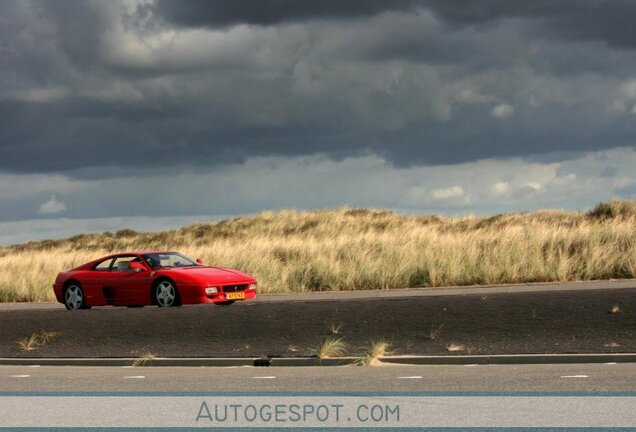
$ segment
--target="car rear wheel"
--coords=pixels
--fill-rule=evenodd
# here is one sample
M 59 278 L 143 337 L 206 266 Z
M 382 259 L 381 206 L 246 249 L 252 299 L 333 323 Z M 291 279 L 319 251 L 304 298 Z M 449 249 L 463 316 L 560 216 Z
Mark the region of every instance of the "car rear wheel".
M 88 307 L 86 304 L 85 296 L 82 287 L 77 283 L 70 283 L 66 288 L 64 292 L 64 302 L 65 306 L 68 310 L 72 310 L 87 309 Z
M 179 305 L 178 297 L 178 293 L 174 283 L 168 280 L 160 280 L 156 285 L 154 291 L 154 295 L 155 303 L 160 307 L 170 307 Z
M 234 303 L 236 301 L 222 301 L 224 302 L 219 302 L 215 303 L 216 305 L 227 306 L 228 306 Z

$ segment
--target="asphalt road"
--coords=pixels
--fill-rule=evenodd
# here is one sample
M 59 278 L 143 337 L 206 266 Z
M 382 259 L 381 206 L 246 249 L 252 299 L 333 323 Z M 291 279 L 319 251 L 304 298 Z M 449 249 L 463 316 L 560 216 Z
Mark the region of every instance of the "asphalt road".
M 632 280 L 618 283 L 571 284 L 560 290 L 548 285 L 533 285 L 524 293 L 508 287 L 493 287 L 485 294 L 481 287 L 452 293 L 427 290 L 408 290 L 404 292 L 382 292 L 318 295 L 292 300 L 281 297 L 223 307 L 208 305 L 166 309 L 151 307 L 141 309 L 107 308 L 71 312 L 61 309 L 6 308 L 0 311 L 0 357 L 135 357 L 148 353 L 163 357 L 269 357 L 310 355 L 327 337 L 342 338 L 347 345 L 346 355 L 362 355 L 374 341 L 390 342 L 393 354 L 433 355 L 476 354 L 636 352 L 636 289 Z M 56 335 L 48 342 L 29 351 L 20 348 L 18 342 L 41 332 L 52 332 Z M 448 352 L 451 343 L 460 347 L 459 351 Z
M 443 392 L 462 391 L 520 392 L 565 391 L 636 391 L 636 363 L 615 364 L 509 365 L 421 366 L 390 365 L 374 367 L 349 366 L 337 367 L 105 367 L 56 367 L 0 366 L 0 391 L 89 391 L 93 392 L 108 391 L 218 392 L 301 391 L 325 392 L 348 391 L 439 391 Z
M 296 293 L 260 294 L 252 302 L 258 303 L 269 302 L 298 302 L 336 300 L 340 301 L 362 299 L 381 299 L 440 296 L 451 296 L 471 294 L 476 295 L 486 295 L 506 293 L 527 293 L 581 291 L 604 289 L 636 288 L 636 279 L 623 279 L 619 280 L 589 281 L 559 283 L 541 283 L 465 286 L 455 287 L 417 288 L 391 289 L 387 290 L 329 291 Z M 54 302 L 46 302 L 24 303 L 0 303 L 0 311 L 21 310 L 28 310 L 65 309 L 62 304 Z
M 151 430 L 160 427 L 269 426 L 269 430 L 280 430 L 279 426 L 298 426 L 367 427 L 406 426 L 485 427 L 508 426 L 570 429 L 574 427 L 633 427 L 636 423 L 633 416 L 636 364 L 572 364 L 566 365 L 411 366 L 279 367 L 198 367 L 44 367 L 0 366 L 0 427 L 53 427 L 96 426 L 107 427 L 144 426 Z M 236 407 L 234 417 L 223 414 L 223 407 Z M 294 418 L 288 415 L 301 410 L 304 416 Z M 337 403 L 339 414 L 333 413 Z

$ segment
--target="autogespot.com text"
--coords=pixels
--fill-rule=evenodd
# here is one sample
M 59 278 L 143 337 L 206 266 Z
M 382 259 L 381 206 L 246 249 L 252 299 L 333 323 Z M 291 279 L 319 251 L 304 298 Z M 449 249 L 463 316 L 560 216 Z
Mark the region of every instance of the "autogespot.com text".
M 281 403 L 243 404 L 209 403 L 203 400 L 196 418 L 197 422 L 206 422 L 219 426 L 223 425 L 268 424 L 275 424 L 279 425 L 283 423 L 302 424 L 313 423 L 346 423 L 396 425 L 400 423 L 400 405 L 387 403 L 381 404 L 346 404 L 341 403 L 319 404 L 309 403 L 303 404 L 293 403 L 289 404 Z

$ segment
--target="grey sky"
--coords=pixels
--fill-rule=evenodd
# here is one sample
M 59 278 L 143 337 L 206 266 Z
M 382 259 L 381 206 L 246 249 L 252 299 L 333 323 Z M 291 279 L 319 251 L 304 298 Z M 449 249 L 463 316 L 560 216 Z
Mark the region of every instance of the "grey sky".
M 134 221 L 136 228 L 178 225 L 205 216 L 251 213 L 266 209 L 359 206 L 385 207 L 408 213 L 482 214 L 547 207 L 586 208 L 601 200 L 632 196 L 636 179 L 632 172 L 636 125 L 636 31 L 630 19 L 636 15 L 636 3 L 629 1 L 415 1 L 198 0 L 34 1 L 0 1 L 0 243 L 47 237 Z M 19 225 L 22 232 L 4 235 Z

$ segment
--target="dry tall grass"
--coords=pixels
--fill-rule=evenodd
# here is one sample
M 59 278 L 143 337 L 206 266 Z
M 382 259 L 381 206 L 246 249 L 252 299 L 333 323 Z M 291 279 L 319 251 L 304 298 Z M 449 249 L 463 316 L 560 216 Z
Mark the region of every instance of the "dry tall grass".
M 257 277 L 261 292 L 382 289 L 410 287 L 627 278 L 636 277 L 636 201 L 615 201 L 600 204 L 589 213 L 542 211 L 481 217 L 442 218 L 435 216 L 402 216 L 386 211 L 351 209 L 304 212 L 295 211 L 265 212 L 255 216 L 231 219 L 212 224 L 199 224 L 167 232 L 145 233 L 123 230 L 116 233 L 81 235 L 64 240 L 36 242 L 0 248 L 0 301 L 53 301 L 51 285 L 57 272 L 112 252 L 142 249 L 161 249 L 176 250 L 210 264 L 240 269 Z

